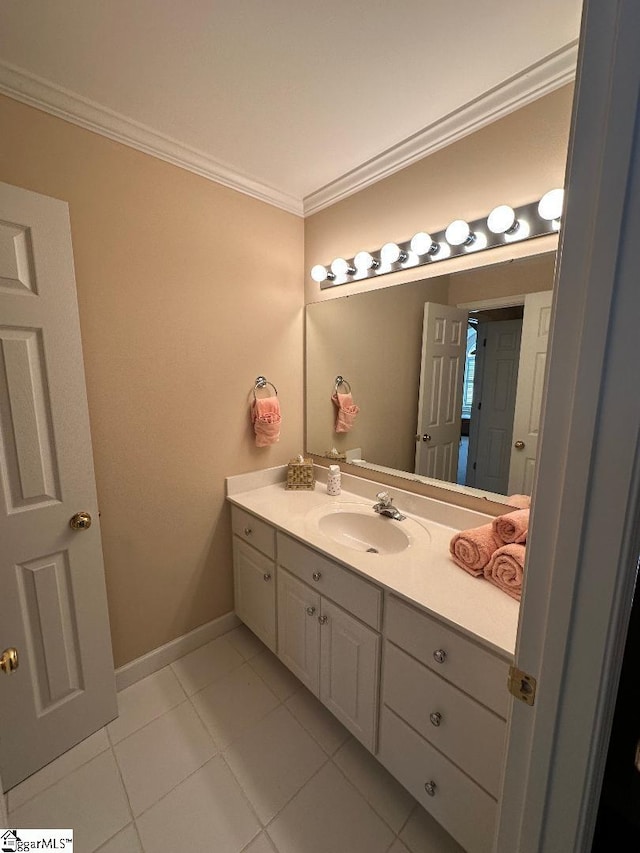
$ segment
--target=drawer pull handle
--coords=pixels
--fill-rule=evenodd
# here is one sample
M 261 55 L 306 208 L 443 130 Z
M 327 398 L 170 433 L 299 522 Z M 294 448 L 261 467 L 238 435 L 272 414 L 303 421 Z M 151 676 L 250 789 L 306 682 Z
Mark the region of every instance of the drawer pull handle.
M 436 783 L 434 781 L 430 781 L 424 784 L 426 793 L 433 798 L 435 796 L 437 787 Z
M 248 536 L 252 534 L 252 529 L 249 527 L 245 527 L 244 530 L 244 534 Z
M 309 616 L 313 616 L 315 612 L 316 608 L 313 606 L 309 606 L 306 608 L 306 612 Z
M 328 616 L 326 615 L 320 615 L 322 616 L 318 616 L 318 620 L 321 625 L 325 625 L 328 620 Z
M 272 576 L 270 572 L 268 572 L 263 574 L 263 580 L 266 581 L 270 581 Z
M 315 572 L 313 572 L 312 576 L 313 580 L 317 582 L 318 581 L 321 579 L 321 572 L 317 571 Z
M 438 649 L 433 652 L 433 656 L 436 662 L 443 663 L 446 659 L 446 651 L 442 649 Z
M 432 725 L 436 727 L 440 726 L 442 718 L 442 715 L 438 712 L 431 713 L 429 718 Z

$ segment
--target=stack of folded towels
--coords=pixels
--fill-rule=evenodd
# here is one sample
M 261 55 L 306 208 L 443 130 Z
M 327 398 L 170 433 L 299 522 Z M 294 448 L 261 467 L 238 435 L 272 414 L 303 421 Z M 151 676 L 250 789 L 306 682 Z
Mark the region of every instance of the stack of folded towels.
M 484 577 L 513 598 L 520 600 L 521 596 L 527 537 L 529 522 L 530 500 L 527 496 L 515 495 L 508 498 L 509 503 L 520 508 L 496 518 L 492 523 L 458 533 L 451 539 L 450 552 L 455 563 L 474 577 Z

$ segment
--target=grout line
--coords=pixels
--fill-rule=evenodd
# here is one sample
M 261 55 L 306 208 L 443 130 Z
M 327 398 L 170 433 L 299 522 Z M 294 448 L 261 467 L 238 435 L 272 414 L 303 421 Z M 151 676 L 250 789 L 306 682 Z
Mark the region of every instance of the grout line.
M 269 826 L 271 826 L 283 811 L 320 773 L 330 762 L 331 760 L 328 755 L 326 759 L 321 765 L 309 778 L 289 799 L 278 811 L 264 826 L 265 831 L 267 831 Z M 271 843 L 275 846 L 275 841 Z M 271 836 L 269 836 L 269 837 L 271 841 Z
M 346 741 L 336 752 L 330 759 L 336 768 L 354 788 L 358 792 L 361 797 L 390 830 L 394 835 L 398 835 L 408 820 L 414 810 L 414 805 L 411 805 L 407 816 L 402 822 L 400 830 L 396 830 L 378 810 L 375 805 L 365 792 L 361 790 L 353 779 L 340 766 L 334 759 L 350 741 Z M 402 787 L 393 777 L 389 775 L 394 783 Z M 389 773 L 380 763 L 379 768 L 387 773 Z M 355 737 L 350 738 L 358 744 L 360 743 Z M 376 762 L 378 760 L 370 753 L 367 755 L 371 755 Z M 410 795 L 415 803 L 415 798 Z M 367 770 L 367 776 L 370 776 Z

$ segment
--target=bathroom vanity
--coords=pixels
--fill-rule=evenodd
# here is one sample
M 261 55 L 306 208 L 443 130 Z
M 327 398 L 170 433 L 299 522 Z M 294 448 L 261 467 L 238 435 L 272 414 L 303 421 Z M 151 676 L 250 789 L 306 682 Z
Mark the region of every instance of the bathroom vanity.
M 232 512 L 236 614 L 424 806 L 469 853 L 489 853 L 492 846 L 501 778 L 508 706 L 507 673 L 513 658 L 519 605 L 488 582 L 472 577 L 454 565 L 447 554 L 450 537 L 458 530 L 487 522 L 488 516 L 399 490 L 388 489 L 406 519 L 400 522 L 374 514 L 372 507 L 380 485 L 357 477 L 343 476 L 344 492 L 338 497 L 329 497 L 320 482 L 312 492 L 285 491 L 284 468 L 227 478 L 227 492 Z

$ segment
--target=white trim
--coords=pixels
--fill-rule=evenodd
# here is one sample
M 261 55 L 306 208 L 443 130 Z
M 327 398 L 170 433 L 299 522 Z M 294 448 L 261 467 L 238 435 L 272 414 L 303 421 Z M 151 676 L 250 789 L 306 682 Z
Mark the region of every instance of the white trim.
M 165 161 L 259 200 L 299 216 L 303 214 L 302 202 L 297 198 L 265 184 L 239 172 L 234 168 L 153 129 L 9 63 L 0 62 L 0 92 L 22 102 L 86 129 Z
M 524 305 L 525 301 L 525 294 L 519 294 L 515 295 L 499 297 L 462 303 L 458 303 L 456 307 L 469 310 L 486 310 L 500 308 L 504 308 Z
M 309 216 L 345 198 L 447 146 L 574 80 L 577 54 L 577 39 L 555 52 L 442 118 L 304 198 L 304 216 Z
M 515 665 L 538 678 L 538 691 L 533 708 L 513 700 L 497 842 L 497 853 L 577 853 L 590 849 L 632 597 L 640 537 L 638 514 L 640 494 L 640 396 L 629 392 L 628 373 L 636 358 L 640 293 L 637 286 L 637 252 L 635 236 L 640 223 L 640 137 L 637 123 L 640 88 L 640 60 L 636 35 L 640 26 L 640 8 L 636 0 L 585 0 L 581 52 L 570 144 L 566 214 L 561 235 L 550 348 L 548 384 L 527 556 L 524 590 Z
M 230 611 L 222 616 L 200 626 L 190 632 L 175 639 L 118 668 L 115 673 L 117 691 L 120 691 L 153 673 L 192 651 L 238 626 L 240 622 L 234 611 Z

